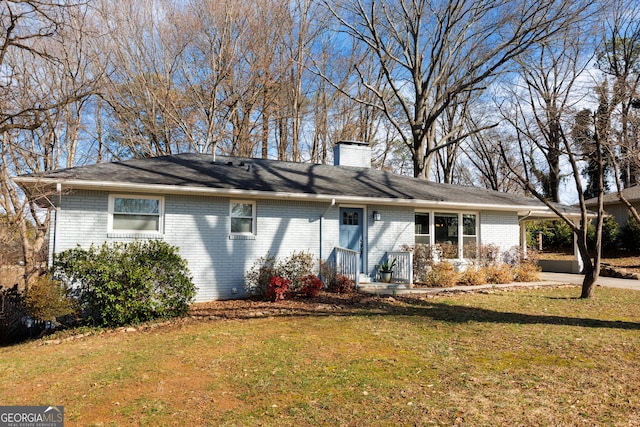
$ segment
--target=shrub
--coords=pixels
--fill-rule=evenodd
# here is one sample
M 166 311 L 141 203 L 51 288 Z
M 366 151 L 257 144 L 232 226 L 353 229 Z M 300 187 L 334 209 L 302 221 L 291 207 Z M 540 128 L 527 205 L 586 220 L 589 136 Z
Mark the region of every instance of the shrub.
M 343 275 L 336 275 L 332 280 L 329 287 L 330 291 L 338 293 L 351 293 L 355 291 L 355 285 L 354 281 Z
M 436 244 L 437 248 L 441 254 L 441 257 L 447 259 L 454 259 L 458 258 L 458 246 L 457 244 L 449 243 Z
M 542 232 L 543 245 L 545 248 L 554 251 L 566 250 L 573 246 L 573 230 L 562 220 L 546 220 L 533 223 L 527 225 L 527 245 L 530 247 L 538 247 L 538 234 Z
M 266 254 L 266 255 L 256 260 L 245 276 L 245 289 L 249 295 L 266 296 L 269 286 L 272 277 L 276 276 L 275 266 L 277 258 L 269 253 Z
M 314 259 L 313 255 L 307 252 L 294 252 L 291 255 L 285 258 L 281 261 L 277 263 L 275 274 L 282 277 L 287 278 L 290 282 L 291 290 L 295 292 L 299 291 L 305 285 L 302 281 L 302 278 L 313 274 L 314 263 Z
M 543 235 L 543 245 L 546 239 L 546 245 L 553 250 L 572 248 L 573 244 L 573 231 L 563 220 L 552 220 L 546 231 Z
M 459 280 L 460 284 L 468 286 L 478 286 L 487 283 L 486 271 L 482 268 L 470 267 L 462 273 Z
M 629 217 L 626 223 L 622 228 L 620 235 L 621 243 L 627 250 L 631 251 L 635 251 L 640 249 L 640 226 L 633 216 L 629 216 Z
M 275 276 L 270 279 L 268 288 L 267 293 L 267 298 L 272 301 L 276 302 L 277 301 L 286 299 L 290 293 L 290 280 L 277 276 Z
M 431 270 L 425 273 L 421 277 L 422 281 L 428 286 L 435 287 L 451 287 L 456 285 L 460 276 L 455 270 L 454 266 L 445 260 L 434 265 Z
M 417 243 L 415 246 L 403 245 L 402 250 L 406 252 L 413 252 L 413 277 L 418 278 L 422 277 L 427 271 L 431 269 L 435 262 L 434 257 L 434 247 L 430 245 Z
M 478 255 L 475 262 L 478 266 L 485 267 L 491 265 L 495 265 L 498 261 L 500 254 L 501 250 L 499 246 L 494 244 L 487 245 L 482 245 L 479 249 Z
M 617 244 L 619 236 L 619 227 L 614 217 L 608 216 L 603 219 L 602 238 L 602 247 L 605 249 L 609 249 L 614 248 Z M 590 248 L 595 248 L 596 241 L 595 224 L 589 222 L 587 230 L 587 243 Z
M 498 284 L 506 284 L 510 283 L 514 281 L 514 275 L 510 265 L 504 263 L 502 264 L 490 265 L 484 268 L 487 279 L 487 283 Z
M 190 276 L 185 259 L 179 256 L 177 248 L 158 240 L 105 244 L 99 247 L 91 246 L 87 251 L 79 248 L 66 251 L 57 256 L 54 265 L 55 276 L 66 282 L 67 286 L 76 288 L 84 315 L 93 323 L 106 326 L 117 326 L 145 321 L 158 318 L 184 315 L 195 295 L 195 287 Z
M 533 282 L 539 280 L 539 273 L 541 269 L 536 264 L 527 262 L 523 262 L 514 268 L 514 280 L 517 282 Z
M 281 260 L 269 253 L 255 261 L 253 265 L 245 275 L 245 289 L 249 295 L 263 296 L 270 299 L 267 295 L 270 283 L 272 278 L 277 276 L 289 280 L 289 284 L 291 292 L 298 292 L 305 284 L 301 279 L 313 274 L 314 262 L 313 254 L 302 252 L 294 252 L 289 256 Z
M 332 280 L 334 279 L 337 274 L 335 263 L 330 261 L 325 261 L 321 260 L 319 268 L 319 276 L 323 283 L 324 287 L 328 289 L 331 285 Z
M 19 340 L 28 336 L 28 330 L 21 320 L 28 315 L 25 307 L 24 296 L 18 289 L 18 284 L 10 288 L 0 288 L 0 344 L 5 345 Z
M 50 275 L 43 275 L 33 281 L 26 292 L 25 299 L 25 303 L 26 309 L 30 317 L 39 321 L 54 321 L 60 317 L 72 314 L 76 311 L 76 307 L 75 300 L 70 297 L 68 289 L 60 282 L 52 279 Z
M 317 296 L 323 288 L 323 284 L 321 280 L 317 276 L 313 275 L 307 275 L 300 280 L 303 285 L 299 292 L 302 297 L 312 298 Z

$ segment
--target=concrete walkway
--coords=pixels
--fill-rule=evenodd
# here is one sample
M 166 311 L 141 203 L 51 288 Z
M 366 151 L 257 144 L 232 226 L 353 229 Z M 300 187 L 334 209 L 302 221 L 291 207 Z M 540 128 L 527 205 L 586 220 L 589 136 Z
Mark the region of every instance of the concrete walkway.
M 408 288 L 404 285 L 389 285 L 381 283 L 361 284 L 360 289 L 361 292 L 382 295 L 399 294 L 432 294 L 465 291 L 471 291 L 483 289 L 493 289 L 517 287 L 536 287 L 548 285 L 567 284 L 581 285 L 583 280 L 583 275 L 577 274 L 541 272 L 540 275 L 540 281 L 534 282 L 517 282 L 509 284 L 492 284 L 476 286 L 460 286 L 444 288 Z M 601 286 L 628 289 L 640 291 L 640 280 L 622 279 L 606 277 L 599 277 L 597 284 Z

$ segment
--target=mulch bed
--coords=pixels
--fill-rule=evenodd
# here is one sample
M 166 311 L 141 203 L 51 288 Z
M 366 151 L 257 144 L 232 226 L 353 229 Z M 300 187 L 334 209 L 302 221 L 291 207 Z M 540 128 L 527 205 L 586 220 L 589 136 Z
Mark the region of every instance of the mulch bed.
M 321 313 L 334 314 L 340 312 L 347 312 L 365 309 L 369 310 L 388 306 L 390 298 L 376 296 L 359 293 L 340 294 L 327 292 L 322 292 L 317 297 L 309 298 L 301 298 L 297 297 L 275 302 L 254 298 L 231 300 L 223 300 L 192 304 L 189 314 L 192 318 L 227 319 L 234 319 L 289 315 L 317 314 Z

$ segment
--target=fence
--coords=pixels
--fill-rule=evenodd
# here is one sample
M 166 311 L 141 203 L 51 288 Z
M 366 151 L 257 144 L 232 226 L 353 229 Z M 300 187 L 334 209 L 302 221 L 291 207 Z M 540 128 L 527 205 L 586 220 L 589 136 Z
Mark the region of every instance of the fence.
M 354 281 L 357 288 L 359 286 L 360 266 L 360 252 L 340 247 L 335 247 L 336 267 L 336 273 L 343 275 Z
M 413 260 L 413 252 L 395 251 L 393 252 L 387 252 L 386 256 L 390 265 L 396 259 L 396 264 L 393 271 L 392 280 L 394 282 L 401 282 L 409 284 L 413 283 L 413 268 L 412 264 Z

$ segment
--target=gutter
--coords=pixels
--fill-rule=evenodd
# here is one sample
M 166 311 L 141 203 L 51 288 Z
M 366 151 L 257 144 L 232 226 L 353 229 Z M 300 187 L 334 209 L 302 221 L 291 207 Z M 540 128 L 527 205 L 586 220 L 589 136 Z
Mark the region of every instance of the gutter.
M 454 209 L 464 211 L 483 210 L 512 212 L 517 211 L 529 211 L 530 215 L 546 216 L 552 218 L 557 217 L 550 209 L 540 206 L 527 205 L 487 204 L 476 204 L 465 202 L 449 202 L 436 200 L 414 199 L 384 198 L 357 196 L 306 193 L 276 192 L 222 188 L 200 187 L 185 187 L 173 185 L 167 185 L 75 180 L 66 180 L 32 177 L 15 177 L 14 181 L 22 186 L 33 184 L 40 186 L 63 184 L 67 187 L 79 189 L 109 191 L 141 192 L 171 194 L 181 194 L 209 196 L 254 198 L 259 199 L 309 201 L 336 203 L 336 202 L 401 206 L 420 208 Z M 567 215 L 579 217 L 579 213 Z

